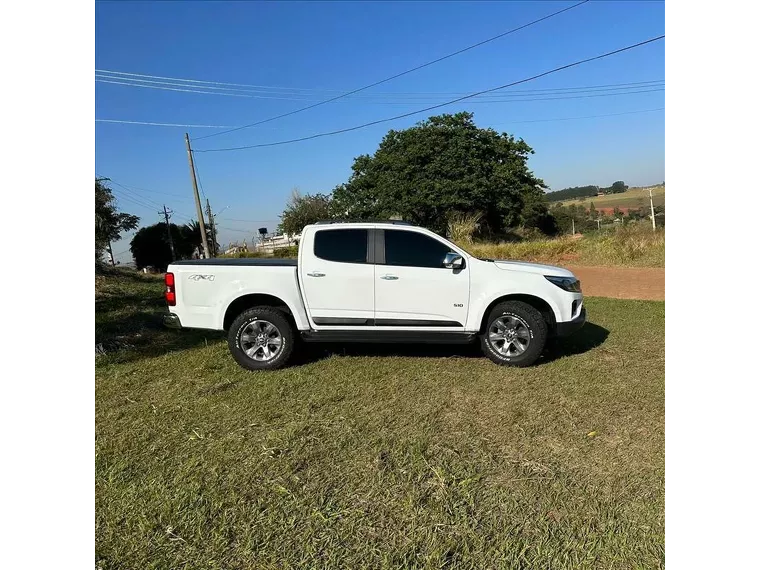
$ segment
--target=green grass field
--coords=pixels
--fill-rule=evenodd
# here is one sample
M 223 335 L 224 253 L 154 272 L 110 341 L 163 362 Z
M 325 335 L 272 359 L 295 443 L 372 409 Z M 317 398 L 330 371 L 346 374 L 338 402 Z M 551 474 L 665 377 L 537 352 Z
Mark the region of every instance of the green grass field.
M 664 567 L 664 303 L 587 299 L 590 323 L 570 340 L 552 348 L 538 365 L 525 370 L 498 367 L 469 347 L 366 347 L 311 349 L 297 366 L 273 372 L 252 373 L 240 370 L 229 355 L 222 334 L 160 329 L 162 284 L 159 279 L 126 273 L 96 278 L 96 340 L 102 353 L 96 359 L 96 566 L 105 569 L 392 568 L 627 569 Z
M 600 197 L 596 196 L 584 198 L 586 200 L 569 200 L 560 202 L 565 206 L 569 206 L 574 204 L 585 206 L 587 209 L 592 201 L 596 208 L 612 208 L 616 207 L 625 208 L 649 207 L 649 190 L 641 188 L 635 188 L 619 194 L 611 194 Z M 655 206 L 660 206 L 665 204 L 665 186 L 658 186 L 653 189 L 653 202 Z

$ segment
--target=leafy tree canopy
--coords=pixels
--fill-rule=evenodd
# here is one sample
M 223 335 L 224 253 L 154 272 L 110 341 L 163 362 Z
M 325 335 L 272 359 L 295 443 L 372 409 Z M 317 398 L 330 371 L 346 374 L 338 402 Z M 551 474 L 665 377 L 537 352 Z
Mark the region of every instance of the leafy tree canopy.
M 109 242 L 119 241 L 121 233 L 135 229 L 139 222 L 139 217 L 126 213 L 121 213 L 117 209 L 112 191 L 106 184 L 107 179 L 95 179 L 95 253 L 96 261 L 100 260 Z
M 290 235 L 298 235 L 306 225 L 330 218 L 330 197 L 324 194 L 308 195 L 301 195 L 297 189 L 294 189 L 280 218 L 279 230 Z
M 445 232 L 446 221 L 451 214 L 482 214 L 483 224 L 492 232 L 497 233 L 514 226 L 542 224 L 548 215 L 543 190 L 545 184 L 528 169 L 527 160 L 533 149 L 521 139 L 489 129 L 477 128 L 472 113 L 462 112 L 431 117 L 408 129 L 388 132 L 373 155 L 361 155 L 354 160 L 350 180 L 334 189 L 331 209 L 334 216 L 361 219 L 386 219 L 396 216 L 439 232 Z
M 625 192 L 628 188 L 628 186 L 622 181 L 615 181 L 609 189 L 610 193 L 620 193 Z
M 144 227 L 137 231 L 130 243 L 130 249 L 138 268 L 152 267 L 164 272 L 172 260 L 172 256 L 167 233 L 166 223 L 162 222 L 150 226 Z M 197 246 L 190 231 L 171 222 L 169 225 L 177 259 L 186 259 L 191 257 Z

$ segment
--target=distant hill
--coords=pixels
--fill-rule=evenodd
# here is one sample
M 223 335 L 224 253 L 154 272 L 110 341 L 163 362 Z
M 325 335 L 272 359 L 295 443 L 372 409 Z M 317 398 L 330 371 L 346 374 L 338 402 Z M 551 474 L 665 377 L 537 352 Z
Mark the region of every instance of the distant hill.
M 633 209 L 649 206 L 648 187 L 644 188 L 631 188 L 622 193 L 610 194 L 603 196 L 598 196 L 595 194 L 591 197 L 584 197 L 562 201 L 563 206 L 578 205 L 582 205 L 587 209 L 593 201 L 596 210 L 611 209 L 617 206 L 622 210 Z M 653 202 L 655 206 L 660 206 L 665 204 L 665 187 L 662 185 L 652 186 L 653 196 Z M 551 196 L 551 192 L 547 197 Z
M 549 202 L 554 202 L 570 200 L 585 197 L 597 196 L 600 191 L 606 194 L 624 193 L 629 187 L 622 181 L 617 181 L 608 187 L 599 187 L 595 185 L 591 185 L 579 187 L 573 187 L 547 193 L 546 196 Z

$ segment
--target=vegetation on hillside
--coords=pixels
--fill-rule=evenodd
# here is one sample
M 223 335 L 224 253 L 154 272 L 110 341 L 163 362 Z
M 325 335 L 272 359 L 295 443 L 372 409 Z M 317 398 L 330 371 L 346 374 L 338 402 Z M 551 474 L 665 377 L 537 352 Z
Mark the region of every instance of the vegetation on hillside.
M 579 187 L 573 187 L 547 193 L 546 197 L 549 202 L 554 202 L 579 198 L 595 196 L 600 192 L 607 194 L 611 194 L 624 193 L 629 187 L 622 181 L 617 181 L 608 187 L 600 187 L 595 185 L 591 185 Z
M 639 224 L 604 230 L 577 237 L 567 236 L 550 239 L 537 239 L 513 242 L 461 244 L 469 253 L 483 258 L 521 260 L 534 262 L 573 265 L 596 265 L 619 266 L 665 267 L 665 232 L 661 228 L 654 232 L 648 226 Z
M 593 202 L 597 208 L 612 208 L 616 206 L 620 208 L 648 208 L 649 204 L 649 188 L 632 188 L 623 193 L 615 194 L 608 194 L 604 196 L 596 196 L 589 198 L 582 198 L 559 202 L 554 202 L 550 205 L 552 208 L 558 205 L 563 205 L 567 206 L 576 205 L 587 206 Z M 653 197 L 653 202 L 655 206 L 663 206 L 665 203 L 665 186 L 656 186 L 651 188 Z
M 662 228 L 653 233 L 649 222 L 607 227 L 600 231 L 592 230 L 582 236 L 565 235 L 555 238 L 549 238 L 536 231 L 521 231 L 513 233 L 510 241 L 482 241 L 473 238 L 477 218 L 468 217 L 450 222 L 448 235 L 454 235 L 453 241 L 472 254 L 482 258 L 505 259 L 561 264 L 653 267 L 665 267 L 665 233 Z M 243 252 L 223 257 L 252 258 L 296 258 L 298 254 L 298 245 L 285 248 L 276 248 L 272 254 L 256 252 Z

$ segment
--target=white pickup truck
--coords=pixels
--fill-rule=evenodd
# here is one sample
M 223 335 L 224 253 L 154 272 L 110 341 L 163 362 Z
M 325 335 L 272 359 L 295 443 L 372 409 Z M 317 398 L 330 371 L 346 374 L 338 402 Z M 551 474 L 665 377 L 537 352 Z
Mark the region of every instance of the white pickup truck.
M 567 269 L 531 263 L 480 259 L 429 230 L 397 222 L 361 223 L 323 222 L 304 227 L 297 260 L 264 259 L 215 259 L 176 261 L 169 266 L 165 277 L 168 312 L 163 323 L 171 327 L 227 330 L 230 353 L 242 367 L 253 370 L 284 367 L 300 342 L 334 342 L 469 343 L 478 339 L 485 355 L 498 365 L 529 366 L 540 357 L 548 337 L 568 335 L 583 325 L 586 317 L 579 280 Z

